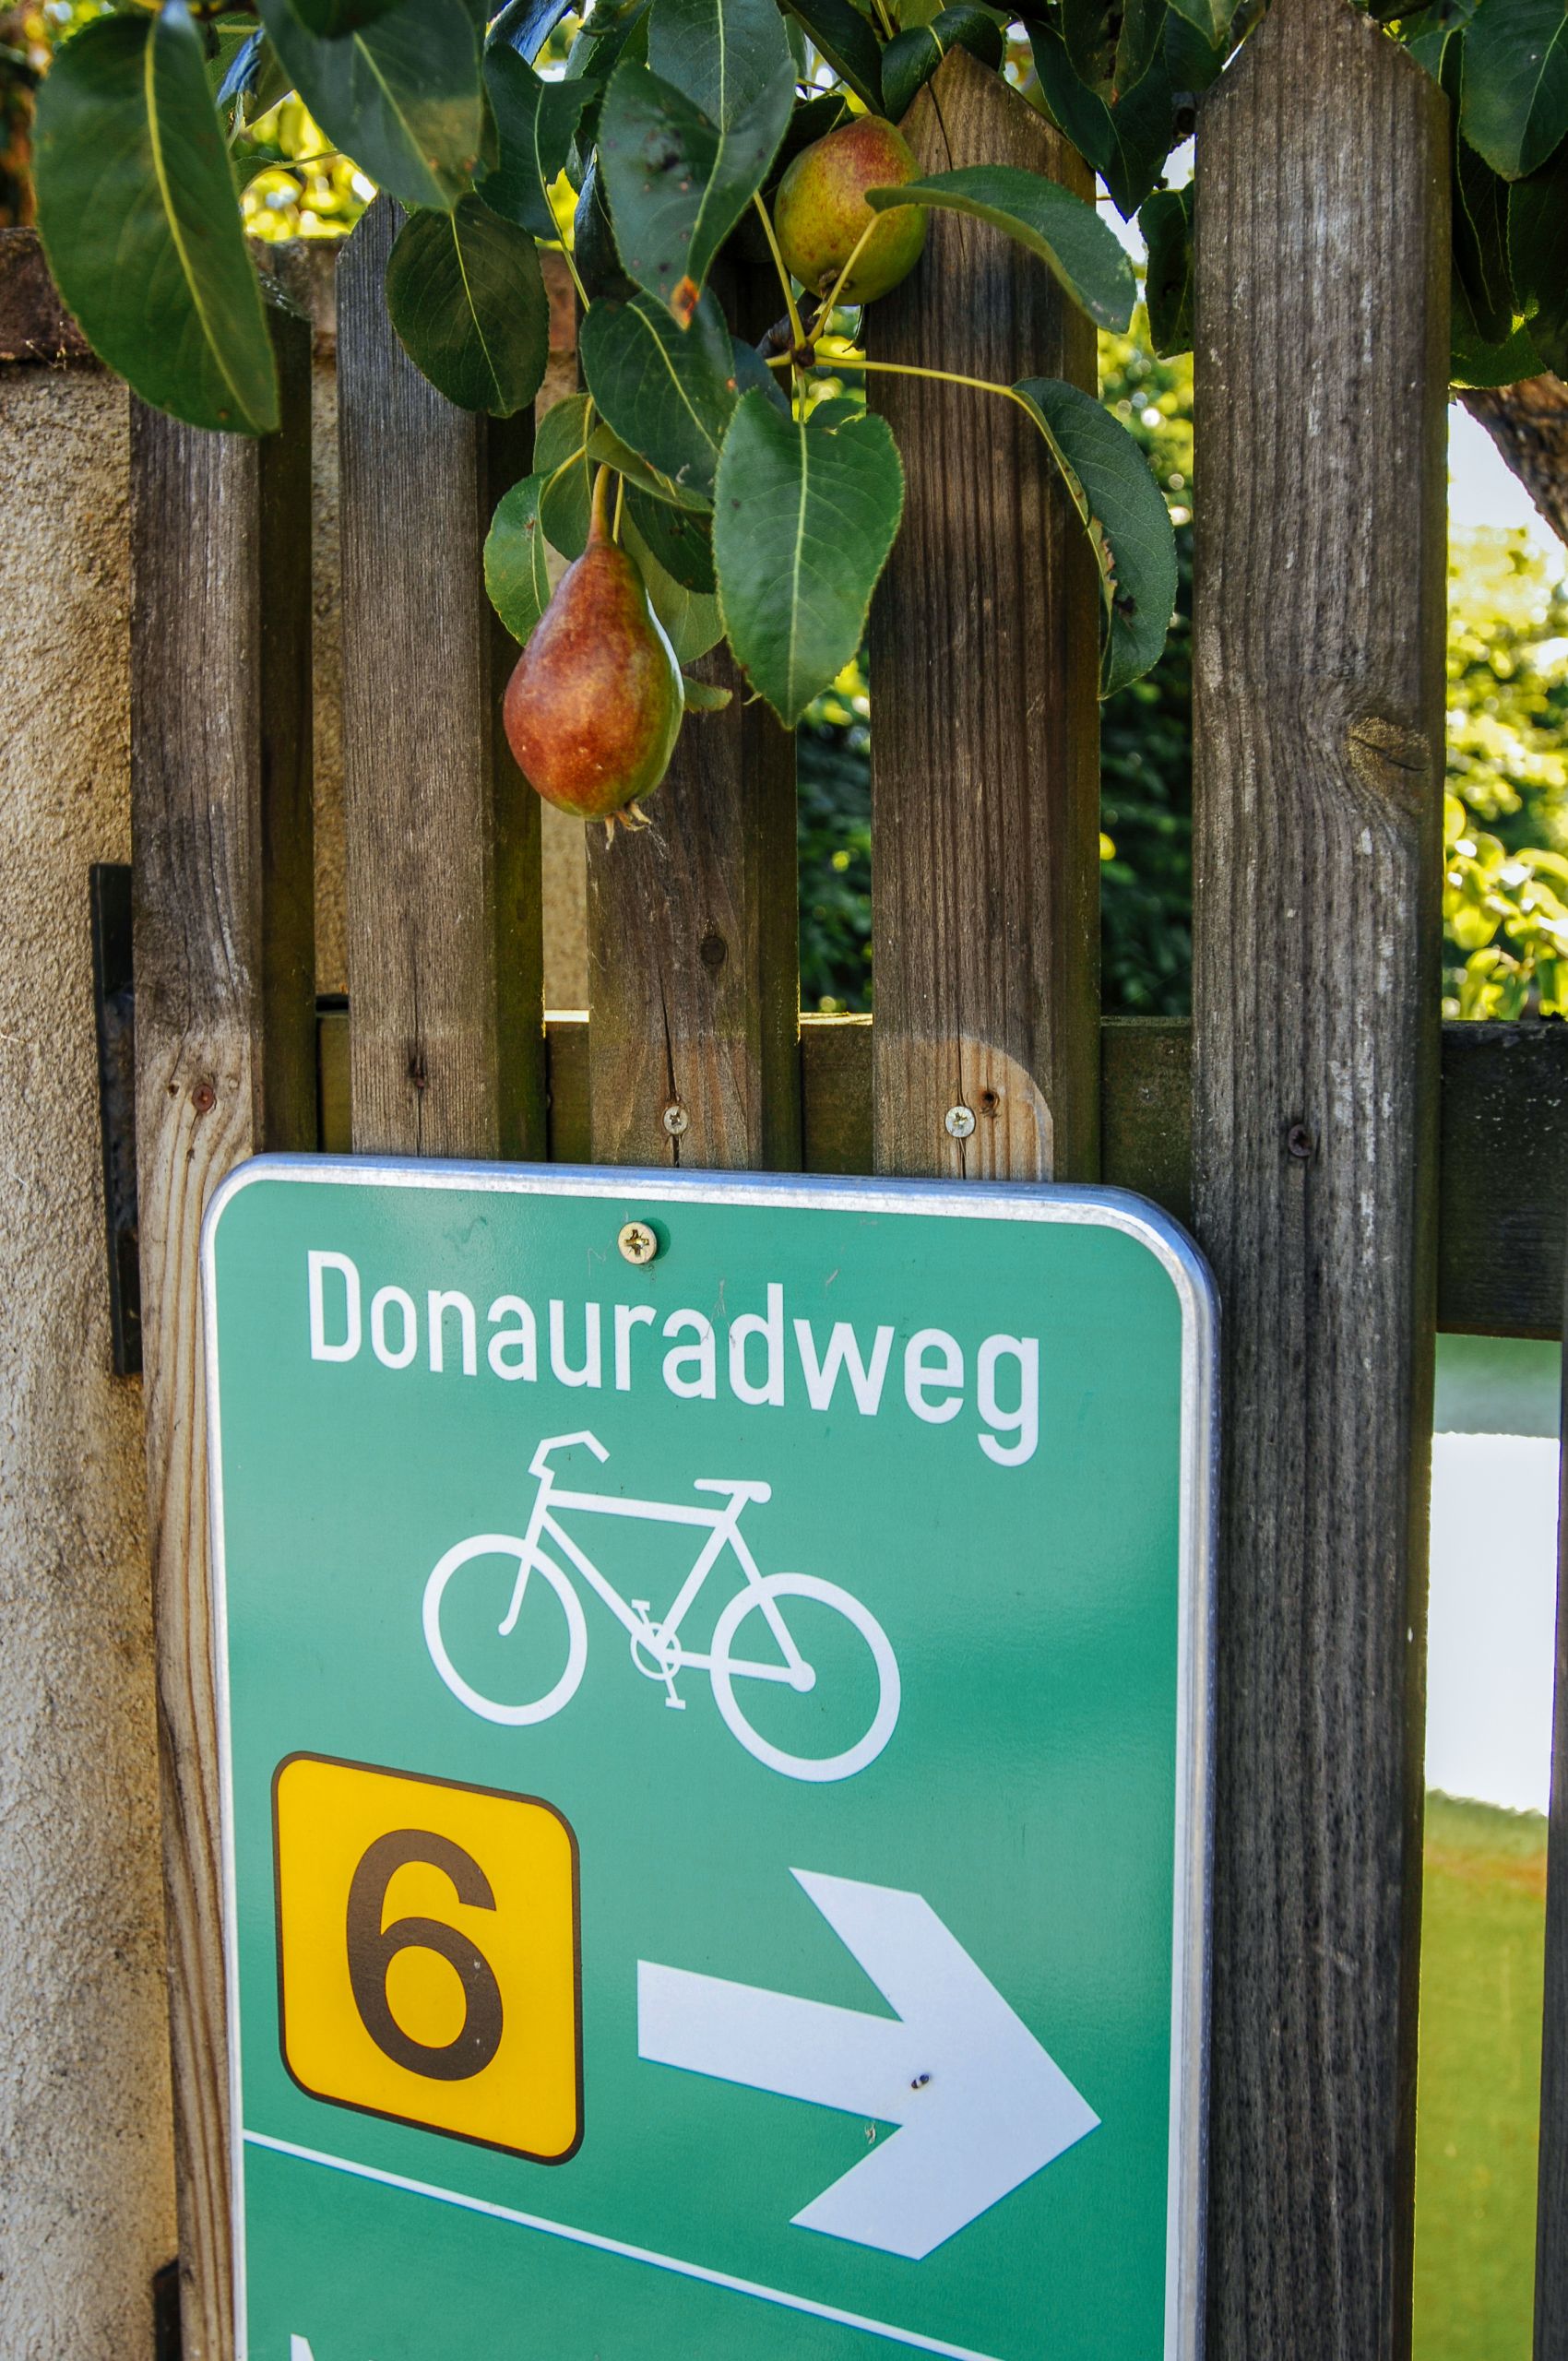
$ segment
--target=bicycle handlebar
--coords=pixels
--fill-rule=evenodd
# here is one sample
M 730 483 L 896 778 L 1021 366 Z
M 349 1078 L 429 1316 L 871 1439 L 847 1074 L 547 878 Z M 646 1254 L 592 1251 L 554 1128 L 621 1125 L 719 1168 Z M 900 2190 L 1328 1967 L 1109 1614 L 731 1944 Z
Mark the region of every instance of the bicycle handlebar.
M 590 1431 L 581 1430 L 574 1433 L 541 1440 L 529 1463 L 529 1474 L 542 1480 L 548 1473 L 547 1464 L 550 1454 L 557 1451 L 581 1444 L 586 1446 L 601 1464 L 608 1461 L 609 1452 Z

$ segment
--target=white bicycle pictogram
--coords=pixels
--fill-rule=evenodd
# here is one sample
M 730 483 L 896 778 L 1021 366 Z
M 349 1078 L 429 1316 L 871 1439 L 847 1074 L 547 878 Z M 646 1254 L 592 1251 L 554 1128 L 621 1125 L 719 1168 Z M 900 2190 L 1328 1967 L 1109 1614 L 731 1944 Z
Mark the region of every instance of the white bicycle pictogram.
M 471 1712 L 499 1725 L 521 1726 L 542 1722 L 565 1708 L 584 1677 L 588 1637 L 581 1602 L 570 1575 L 544 1546 L 547 1540 L 607 1606 L 630 1635 L 633 1662 L 644 1676 L 664 1683 L 668 1707 L 685 1710 L 675 1681 L 687 1669 L 707 1672 L 721 1717 L 737 1740 L 758 1762 L 789 1777 L 819 1783 L 847 1779 L 877 1759 L 892 1734 L 900 1706 L 899 1675 L 894 1653 L 877 1619 L 849 1592 L 802 1572 L 762 1573 L 739 1527 L 744 1507 L 771 1499 L 766 1481 L 695 1478 L 693 1489 L 724 1497 L 717 1508 L 570 1490 L 556 1484 L 550 1454 L 581 1444 L 603 1464 L 610 1453 L 592 1433 L 584 1431 L 540 1441 L 529 1467 L 539 1485 L 526 1535 L 480 1534 L 447 1549 L 428 1577 L 423 1596 L 423 1633 L 433 1664 L 449 1691 Z M 457 1668 L 444 1639 L 441 1618 L 451 1584 L 467 1567 L 493 1557 L 517 1558 L 518 1572 L 498 1635 L 507 1639 L 516 1630 L 531 1574 L 540 1575 L 556 1597 L 566 1621 L 566 1666 L 552 1687 L 528 1703 L 502 1703 L 480 1693 Z M 804 1696 L 816 1687 L 817 1674 L 792 1637 L 783 1608 L 790 1599 L 812 1602 L 844 1619 L 868 1647 L 877 1679 L 877 1704 L 870 1726 L 856 1744 L 823 1758 L 791 1754 L 765 1738 L 749 1721 L 738 1692 L 747 1680 L 783 1686 Z M 562 1511 L 696 1527 L 707 1535 L 667 1616 L 655 1620 L 647 1599 L 626 1600 L 558 1520 Z M 708 1655 L 683 1646 L 680 1627 L 727 1547 L 740 1566 L 744 1582 L 717 1617 Z M 754 1617 L 744 1643 L 755 1648 L 766 1628 L 778 1652 L 772 1662 L 739 1652 L 743 1628 Z

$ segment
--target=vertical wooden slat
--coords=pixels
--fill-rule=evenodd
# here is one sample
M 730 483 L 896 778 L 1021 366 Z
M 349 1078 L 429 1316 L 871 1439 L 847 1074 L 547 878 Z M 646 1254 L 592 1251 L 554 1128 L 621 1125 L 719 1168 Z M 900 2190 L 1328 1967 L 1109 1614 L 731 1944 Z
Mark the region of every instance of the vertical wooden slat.
M 357 1150 L 488 1157 L 545 1154 L 538 815 L 535 799 L 512 763 L 501 728 L 500 695 L 516 651 L 485 599 L 481 553 L 495 498 L 530 465 L 531 415 L 496 422 L 455 409 L 414 369 L 388 320 L 382 282 L 401 215 L 383 198 L 361 220 L 339 264 L 339 348 L 343 575 L 344 743 L 353 1143 Z
M 1435 1258 L 1448 254 L 1445 106 L 1415 62 L 1342 0 L 1279 0 L 1201 115 L 1197 175 L 1194 1136 L 1194 1219 L 1219 1283 L 1224 1370 L 1209 2266 L 1210 2361 L 1382 2361 L 1408 2352 L 1424 1657 L 1424 1596 Z
M 875 1157 L 880 1171 L 946 1177 L 1094 1178 L 1099 1160 L 1099 1059 L 1097 601 L 1087 542 L 1038 433 L 1014 404 L 948 386 L 873 374 L 868 397 L 894 426 L 909 485 L 902 531 L 873 606 L 871 653 L 875 1009 L 873 1078 Z M 871 357 L 1010 383 L 1038 374 L 1096 387 L 1094 330 L 1035 259 L 979 221 L 933 211 L 923 262 L 905 286 L 867 313 Z M 1050 173 L 1081 195 L 1093 194 L 1087 171 L 1037 112 L 962 51 L 953 51 L 904 126 L 926 170 L 994 161 Z M 944 1124 L 956 1105 L 974 1113 L 973 1134 L 955 1138 Z
M 1536 2271 L 1534 2361 L 1568 2361 L 1568 1358 L 1565 1354 L 1562 1420 L 1563 1461 L 1560 1475 L 1559 1562 L 1555 1657 L 1554 1712 L 1549 1839 Z M 1568 1312 L 1565 1309 L 1563 1335 L 1568 1338 Z
M 135 576 L 132 629 L 132 766 L 138 1153 L 146 1431 L 158 1649 L 184 2361 L 219 2361 L 232 2351 L 227 2079 L 217 1742 L 209 1597 L 198 1246 L 202 1217 L 216 1183 L 242 1158 L 264 1147 L 310 1149 L 315 1135 L 309 627 L 310 608 L 309 326 L 280 315 L 274 328 L 283 389 L 283 429 L 264 442 L 200 433 L 136 407 L 132 429 Z
M 589 1062 L 592 1147 L 595 1162 L 789 1170 L 800 1165 L 798 922 L 794 742 L 751 692 L 722 647 L 691 670 L 734 694 L 723 712 L 688 715 L 667 779 L 648 803 L 651 829 L 606 843 L 597 827 L 588 838 Z M 721 289 L 742 333 L 760 333 L 778 310 L 778 292 L 747 283 Z

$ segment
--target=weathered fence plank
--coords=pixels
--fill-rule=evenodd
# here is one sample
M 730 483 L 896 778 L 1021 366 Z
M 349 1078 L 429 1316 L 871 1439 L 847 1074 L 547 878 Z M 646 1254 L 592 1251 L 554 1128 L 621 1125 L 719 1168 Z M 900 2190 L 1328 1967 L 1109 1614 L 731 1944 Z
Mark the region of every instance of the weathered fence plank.
M 688 715 L 670 772 L 649 806 L 652 827 L 636 835 L 588 833 L 589 1083 L 595 1162 L 784 1169 L 799 1167 L 801 1149 L 798 1073 L 799 972 L 794 744 L 720 647 L 691 670 L 734 694 L 723 712 Z M 778 287 L 726 283 L 731 316 L 742 333 L 761 334 L 778 307 Z
M 459 411 L 436 392 L 404 353 L 386 314 L 382 278 L 401 216 L 386 198 L 369 208 L 339 263 L 339 349 L 343 575 L 344 746 L 353 1141 L 357 1150 L 478 1157 L 543 1155 L 542 976 L 537 801 L 512 762 L 500 724 L 501 692 L 515 651 L 484 593 L 481 553 L 494 500 L 531 462 L 531 415 L 501 423 Z
M 1555 1647 L 1554 1708 L 1550 1809 L 1535 2293 L 1534 2361 L 1563 2361 L 1568 2355 L 1568 1364 L 1565 1360 L 1562 1420 L 1563 1461 L 1560 1473 L 1559 1560 Z
M 218 1751 L 208 1582 L 205 1422 L 197 1252 L 201 1220 L 215 1186 L 240 1159 L 263 1147 L 310 1148 L 315 1138 L 309 627 L 310 613 L 309 326 L 286 316 L 274 328 L 285 398 L 282 432 L 262 442 L 199 433 L 136 407 L 132 430 L 135 572 L 132 631 L 132 768 L 137 1142 L 148 1501 L 156 1607 L 184 2361 L 218 2361 L 233 2351 Z
M 1435 1267 L 1448 255 L 1446 109 L 1414 62 L 1342 0 L 1279 0 L 1200 116 L 1197 199 L 1195 747 L 1194 1211 L 1222 1301 L 1224 1453 L 1221 1502 L 1208 2361 L 1387 2361 L 1408 2351 L 1429 1428 Z
M 1092 1179 L 1098 1168 L 1099 936 L 1096 588 L 1085 536 L 1037 432 L 1015 405 L 966 388 L 873 373 L 868 397 L 894 426 L 909 483 L 903 528 L 873 606 L 871 639 L 876 978 L 873 1098 L 877 1169 L 909 1175 Z M 1033 257 L 975 219 L 934 210 L 921 270 L 868 314 L 868 354 L 878 362 L 944 369 L 1006 384 L 1039 374 L 1096 387 L 1093 328 Z M 911 110 L 904 129 L 928 171 L 985 161 L 1044 171 L 1087 196 L 1091 176 L 1039 114 L 961 50 L 955 50 Z M 976 1128 L 954 1137 L 944 1121 L 958 1105 L 972 1111 Z
M 1440 1185 L 1438 1328 L 1448 1332 L 1547 1339 L 1561 1335 L 1565 1261 L 1561 1209 L 1568 1194 L 1568 1026 L 1548 1023 L 1479 1025 L 1450 1023 L 1443 1028 L 1442 1168 Z M 1186 1225 L 1192 1224 L 1191 1027 L 1182 1019 L 1106 1019 L 1100 1026 L 1101 1179 L 1151 1197 Z M 801 1019 L 800 1066 L 804 1170 L 863 1175 L 872 1165 L 872 1020 L 805 1014 Z M 590 1157 L 588 1023 L 578 1016 L 553 1016 L 547 1033 L 551 1160 L 585 1163 Z M 321 1145 L 338 1153 L 350 1148 L 347 1011 L 324 1005 L 320 1021 Z

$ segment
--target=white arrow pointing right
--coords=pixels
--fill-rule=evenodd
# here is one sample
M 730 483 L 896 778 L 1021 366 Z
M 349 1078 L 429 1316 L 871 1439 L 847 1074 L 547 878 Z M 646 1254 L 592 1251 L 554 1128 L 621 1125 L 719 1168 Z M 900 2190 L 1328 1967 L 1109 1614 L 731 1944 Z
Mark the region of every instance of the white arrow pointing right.
M 647 1963 L 638 1963 L 638 2035 L 641 2058 L 903 2127 L 795 2216 L 795 2225 L 918 2260 L 1096 2128 L 1099 2118 L 920 1894 L 797 1869 L 795 1878 L 897 2013 L 892 2020 Z

